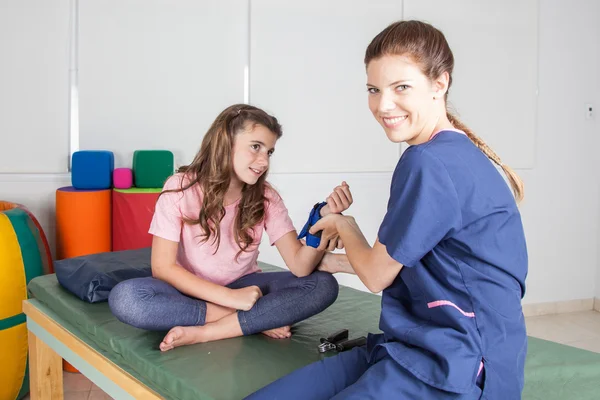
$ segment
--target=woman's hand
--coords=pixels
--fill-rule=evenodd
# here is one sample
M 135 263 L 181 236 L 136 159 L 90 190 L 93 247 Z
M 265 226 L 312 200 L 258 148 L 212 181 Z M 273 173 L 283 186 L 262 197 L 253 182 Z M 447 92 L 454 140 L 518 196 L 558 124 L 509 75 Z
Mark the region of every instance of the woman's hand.
M 342 184 L 334 188 L 333 192 L 328 196 L 326 200 L 327 204 L 322 208 L 320 213 L 322 217 L 333 213 L 338 214 L 348 209 L 353 202 L 352 194 L 347 183 L 343 180 Z
M 248 287 L 237 289 L 231 289 L 230 299 L 225 306 L 238 310 L 247 311 L 251 309 L 260 297 L 262 297 L 262 292 L 258 286 L 248 286 Z
M 337 224 L 345 218 L 342 214 L 329 214 L 321 219 L 315 224 L 311 228 L 309 232 L 313 235 L 321 231 L 320 245 L 317 249 L 323 251 L 327 250 L 331 251 L 335 250 L 338 240 L 341 244 Z

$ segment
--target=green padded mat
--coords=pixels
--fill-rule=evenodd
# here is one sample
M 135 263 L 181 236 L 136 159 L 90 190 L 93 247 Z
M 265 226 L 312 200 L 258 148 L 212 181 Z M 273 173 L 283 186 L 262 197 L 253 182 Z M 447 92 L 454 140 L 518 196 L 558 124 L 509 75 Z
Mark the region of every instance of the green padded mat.
M 157 348 L 165 332 L 147 332 L 121 323 L 112 316 L 107 303 L 90 304 L 80 300 L 60 286 L 54 274 L 37 277 L 32 280 L 28 287 L 33 296 L 49 307 L 49 315 L 70 331 L 166 399 L 240 399 L 261 387 L 294 370 L 319 359 L 330 356 L 317 353 L 319 338 L 340 329 L 349 328 L 351 338 L 377 332 L 381 297 L 342 286 L 336 303 L 323 312 L 294 326 L 292 338 L 283 340 L 270 339 L 263 335 L 257 335 L 183 347 L 162 353 Z M 600 399 L 600 354 L 530 337 L 526 368 L 526 384 L 523 399 Z M 264 271 L 275 271 L 279 268 L 260 263 Z

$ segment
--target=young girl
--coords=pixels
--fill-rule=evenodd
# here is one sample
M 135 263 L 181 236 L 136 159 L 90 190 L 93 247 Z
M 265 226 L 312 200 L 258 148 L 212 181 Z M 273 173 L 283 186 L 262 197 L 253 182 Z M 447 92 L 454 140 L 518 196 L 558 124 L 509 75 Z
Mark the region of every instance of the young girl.
M 290 325 L 321 312 L 336 300 L 338 292 L 337 280 L 328 272 L 313 271 L 324 255 L 324 250 L 302 245 L 281 198 L 266 181 L 270 158 L 282 133 L 278 120 L 252 105 L 237 104 L 225 109 L 216 119 L 204 137 L 200 150 L 193 162 L 168 179 L 158 200 L 149 232 L 153 235 L 151 264 L 153 277 L 127 280 L 114 287 L 110 294 L 109 303 L 111 310 L 120 321 L 147 330 L 169 330 L 160 345 L 162 352 L 178 346 L 263 332 L 273 338 L 290 337 Z M 271 244 L 275 245 L 291 272 L 261 273 L 257 265 L 258 249 L 264 229 L 267 233 Z M 345 181 L 329 197 L 320 214 L 339 213 L 350 207 L 353 198 Z
M 411 145 L 401 157 L 393 175 L 388 208 L 372 248 L 351 216 L 328 215 L 312 226 L 312 233 L 320 231 L 323 243 L 340 237 L 345 245 L 347 258 L 340 254 L 338 263 L 323 265 L 328 271 L 355 273 L 372 292 L 383 291 L 380 325 L 383 334 L 369 335 L 367 345 L 312 364 L 289 375 L 260 390 L 249 398 L 325 399 L 519 399 L 523 386 L 527 339 L 521 305 L 528 265 L 525 239 L 517 203 L 523 196 L 523 185 L 519 179 L 484 142 L 446 110 L 446 101 L 454 64 L 453 55 L 442 33 L 430 25 L 416 21 L 401 21 L 391 25 L 374 38 L 366 51 L 367 86 L 370 110 L 390 140 Z

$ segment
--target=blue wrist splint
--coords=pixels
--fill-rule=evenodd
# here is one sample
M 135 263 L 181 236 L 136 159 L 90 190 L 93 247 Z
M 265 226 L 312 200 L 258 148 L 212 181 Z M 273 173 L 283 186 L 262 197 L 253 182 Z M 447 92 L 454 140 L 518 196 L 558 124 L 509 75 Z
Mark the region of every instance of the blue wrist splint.
M 328 203 L 322 202 L 314 205 L 309 215 L 309 217 L 305 225 L 299 234 L 298 239 L 306 238 L 306 244 L 311 247 L 317 248 L 319 246 L 321 238 L 321 232 L 319 231 L 314 235 L 309 233 L 310 228 L 318 221 L 321 219 L 320 210 Z

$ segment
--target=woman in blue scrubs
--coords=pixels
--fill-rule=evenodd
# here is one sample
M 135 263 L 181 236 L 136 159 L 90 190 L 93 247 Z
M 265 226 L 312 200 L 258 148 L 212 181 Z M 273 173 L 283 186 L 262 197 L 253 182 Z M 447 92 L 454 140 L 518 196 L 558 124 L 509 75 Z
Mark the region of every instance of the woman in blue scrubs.
M 417 21 L 400 21 L 389 26 L 373 39 L 366 52 L 367 87 L 370 109 L 392 143 L 407 142 L 410 146 L 402 155 L 393 174 L 387 212 L 382 222 L 374 246 L 370 246 L 353 217 L 336 214 L 324 217 L 312 227 L 311 233 L 321 232 L 321 248 L 325 249 L 329 240 L 342 239 L 347 254 L 334 265 L 323 265 L 326 271 L 356 273 L 371 292 L 383 291 L 380 324 L 381 334 L 369 335 L 367 345 L 320 361 L 298 370 L 251 395 L 251 399 L 520 399 L 524 381 L 524 365 L 527 347 L 525 324 L 521 306 L 528 266 L 526 243 L 517 202 L 523 198 L 523 185 L 517 175 L 480 139 L 447 110 L 446 102 L 454 64 L 453 55 L 442 33 L 431 25 Z

